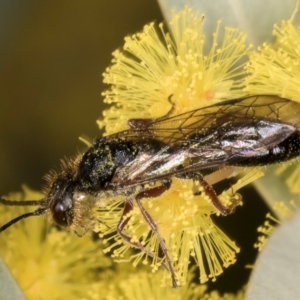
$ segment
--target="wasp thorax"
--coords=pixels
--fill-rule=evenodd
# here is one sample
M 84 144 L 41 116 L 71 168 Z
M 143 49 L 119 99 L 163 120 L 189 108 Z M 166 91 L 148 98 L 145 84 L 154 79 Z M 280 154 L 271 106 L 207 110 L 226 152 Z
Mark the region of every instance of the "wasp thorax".
M 86 190 L 96 192 L 100 191 L 112 180 L 117 168 L 124 166 L 134 159 L 138 151 L 136 146 L 131 141 L 123 141 L 118 139 L 111 141 L 108 143 L 99 138 L 84 154 L 79 164 L 78 175 L 81 187 Z

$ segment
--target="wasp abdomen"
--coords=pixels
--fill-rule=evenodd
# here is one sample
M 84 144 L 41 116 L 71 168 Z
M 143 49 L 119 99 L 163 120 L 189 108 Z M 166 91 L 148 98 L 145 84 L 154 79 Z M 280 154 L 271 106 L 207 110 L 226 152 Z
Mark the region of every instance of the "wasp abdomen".
M 300 155 L 300 132 L 296 130 L 296 132 L 282 142 L 265 152 L 260 155 L 253 156 L 240 161 L 236 163 L 233 161 L 228 163 L 229 165 L 248 166 L 246 167 L 255 166 L 262 166 L 270 164 L 283 162 L 291 159 L 296 157 Z

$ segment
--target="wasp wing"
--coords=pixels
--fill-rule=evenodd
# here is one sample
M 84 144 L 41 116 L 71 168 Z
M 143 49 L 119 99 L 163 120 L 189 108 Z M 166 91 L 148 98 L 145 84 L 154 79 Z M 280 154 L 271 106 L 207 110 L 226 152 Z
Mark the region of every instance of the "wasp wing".
M 113 135 L 113 138 L 119 138 L 134 141 L 139 144 L 141 151 L 133 162 L 117 170 L 113 181 L 123 186 L 174 176 L 189 172 L 199 171 L 209 168 L 219 167 L 251 157 L 261 155 L 281 142 L 297 130 L 300 108 L 300 104 L 277 96 L 255 96 L 224 101 L 214 105 L 198 109 L 174 116 L 151 122 L 148 126 L 129 130 Z

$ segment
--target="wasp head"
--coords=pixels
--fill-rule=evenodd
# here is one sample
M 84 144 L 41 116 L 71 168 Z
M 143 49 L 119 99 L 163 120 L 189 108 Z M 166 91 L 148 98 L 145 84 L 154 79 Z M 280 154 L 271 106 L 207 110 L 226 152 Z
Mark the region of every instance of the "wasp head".
M 48 182 L 47 196 L 48 202 L 47 206 L 54 222 L 61 227 L 67 227 L 76 232 L 86 232 L 91 226 L 91 210 L 95 202 L 95 197 L 83 190 L 81 182 L 78 178 L 78 160 L 63 162 L 62 169 L 58 174 L 54 173 L 50 174 L 46 178 Z
M 68 177 L 63 176 L 59 176 L 53 183 L 48 195 L 50 212 L 55 223 L 62 227 L 68 227 L 72 225 L 74 218 L 74 206 L 73 199 L 74 191 L 76 187 L 76 183 L 72 182 Z

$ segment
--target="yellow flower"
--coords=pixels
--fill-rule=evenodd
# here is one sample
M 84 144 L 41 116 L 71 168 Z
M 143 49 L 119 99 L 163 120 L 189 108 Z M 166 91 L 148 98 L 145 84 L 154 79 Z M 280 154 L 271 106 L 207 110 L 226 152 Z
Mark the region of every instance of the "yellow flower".
M 282 21 L 280 25 L 274 25 L 274 29 L 273 33 L 276 39 L 274 43 L 265 43 L 257 51 L 252 53 L 246 66 L 246 69 L 249 74 L 245 79 L 245 91 L 252 95 L 256 94 L 260 95 L 263 94 L 276 95 L 296 101 L 300 102 L 299 86 L 300 82 L 300 29 L 294 26 L 291 20 L 286 21 Z M 286 189 L 286 199 L 293 197 L 287 193 L 299 194 L 300 188 L 300 167 L 296 159 L 277 168 L 276 174 L 281 178 L 273 178 L 280 184 L 284 183 L 280 190 Z M 272 201 L 277 201 L 279 195 L 272 195 L 272 198 L 277 198 Z M 299 126 L 300 116 L 298 120 L 292 120 Z M 271 188 L 267 188 L 269 194 Z
M 289 203 L 278 201 L 274 204 L 273 209 L 277 214 L 277 216 L 276 217 L 269 213 L 266 216 L 266 220 L 263 225 L 258 228 L 257 231 L 261 234 L 258 238 L 258 242 L 253 246 L 256 248 L 260 251 L 263 249 L 269 237 L 273 233 L 275 229 L 278 225 L 282 224 L 283 221 L 289 218 L 293 215 L 298 211 L 299 211 L 299 203 L 294 201 L 295 200 L 291 200 Z
M 92 283 L 96 281 L 95 272 L 97 269 L 110 267 L 111 261 L 104 256 L 99 244 L 94 243 L 90 235 L 79 238 L 71 232 L 59 230 L 53 226 L 44 217 L 32 217 L 15 224 L 0 234 L 0 255 L 9 267 L 19 285 L 29 300 L 40 299 L 81 299 L 86 294 Z M 6 198 L 25 200 L 38 199 L 42 198 L 41 194 L 24 187 L 22 193 L 13 193 Z M 29 210 L 22 207 L 8 207 L 0 205 L 1 216 L 5 215 L 8 220 Z
M 174 115 L 231 98 L 244 96 L 242 77 L 245 73 L 242 62 L 248 52 L 245 42 L 246 36 L 236 29 L 226 28 L 223 41 L 219 41 L 220 21 L 218 24 L 211 47 L 205 44 L 205 37 L 202 31 L 204 16 L 199 16 L 187 7 L 182 11 L 173 15 L 170 25 L 171 34 L 166 33 L 161 24 L 159 33 L 153 24 L 147 25 L 142 32 L 126 38 L 123 51 L 115 51 L 112 66 L 106 69 L 103 82 L 111 84 L 111 89 L 105 92 L 105 102 L 114 105 L 104 112 L 104 119 L 98 122 L 101 128 L 105 126 L 107 135 L 128 128 L 127 121 L 132 118 L 155 118 L 165 115 L 170 110 L 169 96 L 173 94 Z M 192 180 L 173 179 L 171 188 L 158 198 L 143 199 L 142 202 L 146 210 L 157 224 L 159 233 L 165 242 L 179 284 L 185 285 L 189 265 L 194 259 L 200 270 L 200 282 L 205 282 L 209 279 L 213 280 L 222 273 L 224 268 L 235 262 L 235 254 L 240 249 L 212 222 L 211 215 L 218 213 L 202 190 L 201 196 L 194 196 L 196 185 Z M 149 255 L 152 261 L 151 266 L 154 272 L 166 261 L 165 257 L 160 257 L 160 245 L 157 238 L 143 218 L 137 206 L 133 203 L 135 208 L 122 218 L 128 222 L 124 230 L 132 243 L 139 243 L 147 250 L 130 256 L 135 266 L 142 260 L 146 265 Z M 97 218 L 102 222 L 94 228 L 109 244 L 106 251 L 113 250 L 114 259 L 124 260 L 124 255 L 130 248 L 115 231 L 121 217 L 125 200 L 123 196 L 101 201 L 95 213 Z M 224 205 L 235 206 L 237 201 L 232 196 L 239 188 L 232 188 L 219 198 Z M 261 175 L 260 171 L 254 170 L 241 180 L 240 187 L 249 183 Z M 164 279 L 164 285 L 170 285 L 169 273 Z M 208 55 L 204 54 L 203 47 L 210 48 Z M 201 190 L 201 185 L 197 187 Z
M 227 294 L 221 295 L 217 291 L 207 292 L 207 285 L 198 285 L 193 282 L 193 272 L 190 272 L 187 281 L 186 285 L 178 289 L 173 289 L 169 287 L 165 287 L 161 286 L 161 276 L 160 271 L 154 274 L 150 274 L 142 270 L 136 270 L 127 266 L 124 268 L 118 268 L 118 272 L 112 277 L 108 277 L 100 283 L 95 285 L 91 291 L 89 300 L 141 300 L 139 299 L 148 300 L 160 299 L 171 300 L 197 300 L 201 299 L 206 300 L 243 300 L 244 290 L 239 291 L 237 294 Z M 106 293 L 102 293 L 104 289 Z
M 161 23 L 159 32 L 154 23 L 145 26 L 142 32 L 126 38 L 123 51 L 118 50 L 113 53 L 114 58 L 111 65 L 104 74 L 104 82 L 111 85 L 110 90 L 104 92 L 105 102 L 114 105 L 104 112 L 104 118 L 98 121 L 99 126 L 106 129 L 106 133 L 110 134 L 127 128 L 127 121 L 131 118 L 147 118 L 159 117 L 165 114 L 169 109 L 168 97 L 173 94 L 172 100 L 175 104 L 174 114 L 187 111 L 214 103 L 224 99 L 239 97 L 243 95 L 240 77 L 245 74 L 243 68 L 242 59 L 247 52 L 245 41 L 246 36 L 237 29 L 225 28 L 223 41 L 219 41 L 220 22 L 218 22 L 212 45 L 206 45 L 205 36 L 202 31 L 204 16 L 199 16 L 187 7 L 177 14 L 173 14 L 173 18 L 169 24 L 170 34 L 165 32 Z M 210 48 L 208 55 L 204 55 L 204 48 Z
M 172 187 L 158 198 L 146 199 L 142 200 L 144 207 L 156 222 L 160 234 L 166 243 L 178 281 L 180 285 L 186 284 L 189 268 L 193 261 L 199 267 L 201 284 L 210 279 L 215 281 L 217 276 L 221 274 L 224 269 L 236 261 L 236 253 L 240 250 L 212 221 L 211 216 L 219 212 L 212 206 L 209 199 L 203 195 L 199 196 L 194 196 L 195 186 L 193 181 L 173 178 Z M 104 251 L 113 251 L 112 257 L 119 262 L 129 261 L 125 257 L 130 247 L 116 232 L 116 227 L 121 217 L 125 199 L 120 197 L 116 199 L 107 199 L 107 205 L 102 201 L 95 213 L 101 221 L 94 229 L 99 232 L 101 237 L 109 237 L 104 241 L 110 245 Z M 143 246 L 153 253 L 151 265 L 153 273 L 161 266 L 162 262 L 159 255 L 159 244 L 156 236 L 142 217 L 139 208 L 135 206 L 133 210 L 123 218 L 130 218 L 124 231 L 130 236 L 132 241 L 140 241 Z M 236 191 L 263 174 L 257 170 L 252 170 L 244 176 L 227 191 L 218 196 L 226 206 L 241 200 L 232 198 Z M 143 252 L 139 252 L 130 256 L 135 267 L 141 261 L 146 265 L 149 254 Z M 170 285 L 170 272 L 164 272 L 163 286 Z
M 243 299 L 243 292 L 221 296 L 218 292 L 206 293 L 206 287 L 191 283 L 191 264 L 196 263 L 200 273 L 199 281 L 203 283 L 209 280 L 215 281 L 225 268 L 234 263 L 239 249 L 212 221 L 211 216 L 220 213 L 213 205 L 198 182 L 174 178 L 170 189 L 157 198 L 142 199 L 143 205 L 158 227 L 158 231 L 164 242 L 181 289 L 170 289 L 170 272 L 156 272 L 161 265 L 166 263 L 166 257 L 162 256 L 158 239 L 142 216 L 136 204 L 130 212 L 122 216 L 125 197 L 102 199 L 94 210 L 94 216 L 100 220 L 94 229 L 108 244 L 104 252 L 113 251 L 113 258 L 120 261 L 132 261 L 135 267 L 140 261 L 147 265 L 150 256 L 153 274 L 137 270 L 129 275 L 126 269 L 118 273 L 109 272 L 96 276 L 95 270 L 111 266 L 111 261 L 103 257 L 98 245 L 87 235 L 82 239 L 46 224 L 41 218 L 33 218 L 18 223 L 0 235 L 2 246 L 0 252 L 26 294 L 31 299 L 137 299 L 200 299 Z M 132 118 L 155 118 L 165 115 L 169 110 L 168 98 L 173 94 L 174 115 L 212 104 L 225 99 L 241 97 L 247 94 L 275 94 L 299 101 L 298 89 L 299 83 L 299 31 L 292 26 L 291 22 L 283 22 L 281 27 L 275 27 L 275 35 L 279 38 L 276 47 L 265 44 L 258 53 L 253 53 L 246 69 L 241 63 L 248 52 L 245 42 L 245 35 L 235 29 L 226 27 L 223 42 L 219 41 L 220 21 L 217 26 L 212 45 L 206 45 L 202 27 L 205 16 L 199 16 L 186 7 L 183 11 L 173 16 L 170 26 L 171 34 L 166 33 L 161 24 L 159 33 L 153 24 L 145 26 L 144 31 L 126 39 L 123 51 L 115 51 L 113 65 L 104 73 L 104 81 L 111 85 L 111 89 L 104 93 L 106 102 L 114 105 L 104 112 L 104 120 L 98 121 L 100 127 L 106 127 L 106 135 L 128 128 L 127 121 Z M 252 169 L 228 190 L 218 196 L 222 204 L 231 207 L 239 205 L 241 200 L 236 191 L 262 175 L 260 170 Z M 121 218 L 128 221 L 124 231 L 133 242 L 140 243 L 147 251 L 133 252 L 130 247 L 115 231 Z M 10 212 L 22 213 L 21 208 L 1 208 L 0 212 L 5 212 L 6 217 L 11 218 Z M 267 222 L 261 232 L 269 235 L 274 228 Z M 291 186 L 297 185 L 299 170 L 289 180 Z M 33 198 L 33 192 L 25 188 L 25 198 Z M 205 47 L 211 48 L 206 56 L 203 51 Z M 244 82 L 243 77 L 246 71 L 250 74 Z M 258 247 L 265 243 L 262 238 Z M 101 277 L 103 281 L 97 282 Z
M 262 94 L 277 95 L 300 102 L 299 88 L 300 80 L 300 29 L 295 27 L 290 20 L 288 21 L 282 21 L 281 26 L 275 25 L 273 33 L 276 38 L 276 43 L 271 44 L 265 43 L 260 47 L 258 51 L 251 54 L 250 59 L 246 67 L 247 71 L 249 74 L 245 81 L 246 84 L 245 91 L 251 94 Z

